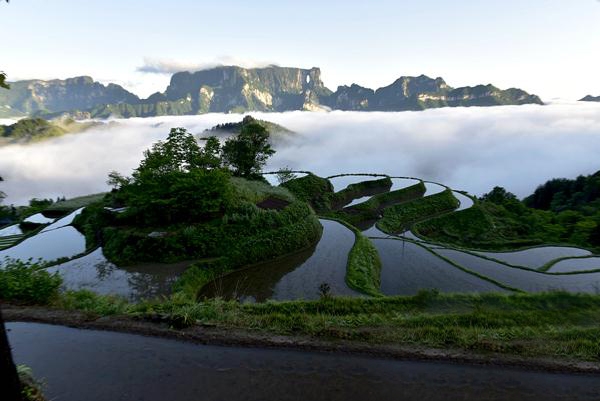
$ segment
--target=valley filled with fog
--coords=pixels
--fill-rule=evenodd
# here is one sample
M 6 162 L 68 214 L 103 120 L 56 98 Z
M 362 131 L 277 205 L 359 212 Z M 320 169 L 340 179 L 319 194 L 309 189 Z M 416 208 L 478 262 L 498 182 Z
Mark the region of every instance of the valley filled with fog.
M 498 184 L 521 197 L 528 195 L 540 184 L 553 177 L 574 177 L 580 174 L 590 174 L 600 169 L 600 104 L 575 102 L 546 105 L 430 109 L 425 111 L 389 113 L 377 112 L 328 112 L 250 113 L 253 117 L 270 121 L 292 130 L 295 134 L 275 142 L 276 153 L 264 171 L 270 171 L 286 166 L 299 170 L 309 170 L 320 176 L 342 173 L 371 172 L 417 177 L 442 183 L 480 196 Z M 166 138 L 171 127 L 185 127 L 192 133 L 201 135 L 204 130 L 220 123 L 240 121 L 242 114 L 207 114 L 196 116 L 178 116 L 111 120 L 104 126 L 42 142 L 25 145 L 9 145 L 0 148 L 0 175 L 5 179 L 0 188 L 8 195 L 5 204 L 25 204 L 30 198 L 69 197 L 109 190 L 106 182 L 107 175 L 112 169 L 127 175 L 139 164 L 144 150 L 157 140 Z

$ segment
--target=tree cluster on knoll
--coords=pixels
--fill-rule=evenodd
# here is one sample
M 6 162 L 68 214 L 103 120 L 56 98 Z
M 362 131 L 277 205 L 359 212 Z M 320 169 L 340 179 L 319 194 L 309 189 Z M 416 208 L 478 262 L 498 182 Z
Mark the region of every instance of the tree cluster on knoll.
M 173 128 L 165 141 L 159 141 L 144 153 L 144 158 L 131 177 L 124 177 L 115 172 L 110 173 L 108 183 L 117 189 L 114 194 L 114 201 L 130 208 L 129 215 L 135 215 L 137 223 L 149 225 L 167 225 L 182 222 L 201 222 L 210 220 L 223 214 L 232 203 L 231 175 L 250 179 L 262 179 L 260 172 L 266 161 L 275 152 L 268 143 L 268 133 L 261 124 L 253 123 L 244 126 L 239 135 L 227 139 L 223 145 L 213 136 L 204 139 L 205 145 L 200 147 L 193 135 L 182 128 Z

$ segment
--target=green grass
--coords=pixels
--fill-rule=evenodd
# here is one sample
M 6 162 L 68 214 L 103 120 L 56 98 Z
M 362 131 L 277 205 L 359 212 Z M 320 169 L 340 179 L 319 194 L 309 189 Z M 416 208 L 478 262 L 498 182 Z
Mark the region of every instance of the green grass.
M 331 209 L 338 209 L 349 203 L 354 199 L 370 195 L 375 195 L 382 192 L 389 192 L 389 190 L 393 184 L 389 177 L 384 177 L 380 179 L 363 181 L 358 183 L 350 184 L 345 188 L 335 193 L 330 196 Z
M 510 355 L 566 358 L 596 362 L 600 361 L 600 295 L 587 295 L 558 292 L 535 294 L 441 294 L 430 291 L 423 291 L 415 296 L 407 297 L 347 298 L 325 298 L 319 301 L 273 302 L 258 304 L 244 304 L 216 299 L 197 303 L 178 295 L 166 300 L 145 302 L 136 305 L 128 304 L 121 299 L 85 293 L 69 293 L 54 306 L 72 310 L 82 310 L 97 315 L 126 314 L 142 318 L 147 317 L 153 320 L 158 316 L 176 326 L 209 325 L 227 329 L 246 329 L 258 332 L 285 335 L 303 335 L 326 340 L 350 340 L 370 344 L 416 346 L 484 352 L 490 351 Z
M 542 239 L 529 236 L 525 237 L 519 222 L 498 213 L 499 208 L 489 202 L 484 203 L 476 203 L 473 207 L 453 213 L 437 217 L 415 224 L 413 231 L 417 234 L 437 242 L 475 249 L 504 250 L 511 250 L 538 245 L 544 242 Z
M 237 177 L 232 177 L 231 182 L 233 183 L 234 189 L 239 198 L 253 203 L 257 203 L 267 198 L 271 197 L 286 200 L 292 203 L 295 199 L 294 197 L 290 192 L 290 191 L 283 187 L 275 187 L 265 182 L 253 180 L 248 180 Z
M 383 212 L 383 217 L 378 223 L 379 228 L 388 233 L 396 233 L 404 231 L 417 222 L 447 212 L 453 211 L 459 206 L 459 202 L 452 194 L 452 190 L 446 190 L 440 193 L 404 203 L 388 207 Z
M 381 296 L 380 287 L 380 280 L 382 264 L 377 250 L 370 240 L 361 233 L 357 228 L 342 220 L 328 217 L 323 218 L 339 222 L 351 230 L 355 235 L 355 242 L 348 256 L 347 269 L 345 280 L 349 287 L 364 294 L 372 296 Z
M 360 232 L 355 231 L 356 238 L 355 243 L 349 254 L 346 278 L 346 282 L 351 288 L 371 296 L 381 296 L 380 286 L 381 282 L 381 272 L 382 264 L 377 250 L 369 238 L 365 237 Z
M 8 260 L 0 261 L 0 300 L 8 300 L 20 302 L 42 304 L 48 303 L 52 299 L 58 296 L 58 290 L 62 282 L 58 273 L 50 274 L 36 263 Z
M 330 210 L 331 206 L 330 201 L 330 197 L 333 196 L 333 186 L 329 180 L 315 175 L 311 173 L 303 177 L 290 180 L 279 186 L 288 189 L 297 199 L 309 203 L 317 212 Z
M 347 222 L 350 224 L 357 226 L 363 222 L 376 220 L 380 215 L 382 210 L 386 207 L 393 205 L 411 201 L 422 197 L 426 190 L 425 185 L 421 182 L 417 184 L 406 188 L 378 194 L 373 196 L 367 201 L 330 213 L 328 215 Z

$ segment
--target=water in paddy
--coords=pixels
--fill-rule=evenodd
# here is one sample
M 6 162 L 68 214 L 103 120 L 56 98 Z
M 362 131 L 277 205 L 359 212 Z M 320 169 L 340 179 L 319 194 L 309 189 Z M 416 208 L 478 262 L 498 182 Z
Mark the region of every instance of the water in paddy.
M 42 232 L 50 231 L 59 228 L 70 225 L 72 223 L 76 216 L 78 216 L 82 212 L 84 208 L 80 208 L 64 217 L 57 220 L 43 229 Z
M 426 192 L 423 196 L 429 196 L 437 194 L 442 192 L 448 189 L 444 186 L 436 183 L 428 182 L 424 182 L 426 188 Z
M 546 246 L 511 252 L 474 252 L 509 264 L 536 269 L 545 265 L 553 260 L 565 257 L 569 257 L 586 256 L 591 255 L 590 251 L 584 249 L 572 247 Z
M 600 273 L 594 273 L 567 275 L 559 275 L 545 274 L 531 270 L 514 268 L 489 260 L 463 252 L 449 249 L 437 249 L 434 251 L 448 258 L 468 269 L 490 278 L 514 288 L 530 292 L 538 292 L 556 290 L 562 290 L 573 292 L 597 293 L 600 289 Z
M 23 233 L 18 224 L 16 224 L 0 229 L 0 237 L 12 236 L 17 235 L 22 235 Z
M 528 400 L 561 400 L 580 401 L 597 400 L 600 389 L 598 376 L 559 374 L 490 366 L 475 366 L 436 362 L 401 361 L 350 355 L 276 349 L 225 347 L 193 344 L 173 340 L 102 331 L 86 330 L 32 323 L 7 323 L 8 334 L 16 363 L 29 365 L 37 378 L 44 379 L 46 399 L 66 401 L 107 401 L 142 400 L 146 401 L 249 400 L 377 401 L 418 400 L 442 401 L 451 400 L 485 400 L 489 401 Z
M 392 178 L 392 186 L 390 190 L 391 191 L 397 190 L 409 187 L 417 184 L 421 181 L 417 179 L 403 178 Z
M 369 196 L 364 196 L 353 200 L 348 204 L 344 206 L 347 207 L 348 207 L 356 205 L 364 202 L 372 198 L 372 195 L 367 195 Z
M 413 295 L 422 289 L 436 289 L 442 292 L 503 292 L 501 288 L 489 282 L 458 269 L 442 259 L 432 254 L 422 247 L 411 242 L 391 239 L 371 239 L 378 251 L 382 262 L 381 283 L 381 291 L 387 295 Z
M 558 262 L 551 266 L 551 267 L 548 271 L 552 273 L 569 272 L 573 272 L 600 269 L 600 257 L 593 257 L 589 258 L 581 258 L 565 259 Z
M 460 206 L 455 210 L 457 211 L 464 210 L 469 208 L 473 206 L 474 202 L 471 198 L 459 192 L 455 191 L 453 191 L 453 196 L 459 200 L 460 202 Z
M 55 220 L 52 218 L 48 218 L 43 215 L 44 214 L 38 213 L 24 219 L 24 223 L 25 222 L 40 224 L 48 224 L 53 222 Z
M 102 253 L 102 248 L 98 249 L 87 255 L 47 269 L 50 273 L 58 272 L 62 278 L 64 289 L 75 290 L 86 289 L 101 294 L 109 294 L 122 296 L 132 301 L 153 298 L 157 296 L 170 294 L 172 285 L 183 271 L 189 266 L 190 262 L 184 262 L 176 264 L 146 264 L 127 267 L 118 267 L 107 260 Z
M 280 184 L 276 174 L 263 174 L 263 177 L 268 181 L 270 185 L 275 186 L 279 186 Z M 301 178 L 307 175 L 306 173 L 294 173 L 296 179 L 297 178 Z
M 390 237 L 389 235 L 377 228 L 376 223 L 374 220 L 371 225 L 370 225 L 366 228 L 362 230 L 362 234 L 368 237 Z
M 357 175 L 348 175 L 344 176 L 340 176 L 328 179 L 332 184 L 334 188 L 334 193 L 344 189 L 349 185 L 358 183 L 366 181 L 378 180 L 386 177 L 384 176 Z
M 35 261 L 39 259 L 46 261 L 51 261 L 65 257 L 71 257 L 85 252 L 85 240 L 84 236 L 71 226 L 67 226 L 46 232 L 41 232 L 10 248 L 0 251 L 0 260 L 7 258 L 25 260 L 31 259 Z
M 360 295 L 346 285 L 345 280 L 348 254 L 354 244 L 355 236 L 353 232 L 341 224 L 336 222 L 325 220 L 320 220 L 323 227 L 323 234 L 317 246 L 305 251 L 287 257 L 234 272 L 210 283 L 204 288 L 201 295 L 209 297 L 219 296 L 229 299 L 236 299 L 261 302 L 270 299 L 278 300 L 319 299 L 319 286 L 323 283 L 329 284 L 332 295 L 343 296 L 355 296 Z

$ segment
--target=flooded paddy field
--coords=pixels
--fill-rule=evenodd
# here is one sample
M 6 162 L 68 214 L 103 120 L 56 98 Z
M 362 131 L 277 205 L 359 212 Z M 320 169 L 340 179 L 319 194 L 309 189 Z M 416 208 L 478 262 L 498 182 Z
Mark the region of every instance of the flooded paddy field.
M 596 270 L 600 270 L 600 257 L 590 257 L 586 258 L 576 258 L 564 259 L 557 262 L 551 266 L 548 272 L 553 273 L 566 273 L 582 271 Z
M 382 262 L 381 283 L 381 291 L 386 295 L 414 295 L 421 289 L 436 289 L 442 292 L 500 292 L 504 290 L 492 283 L 468 273 L 464 272 L 418 245 L 411 242 L 392 239 L 372 239 L 374 244 L 378 251 Z
M 233 272 L 206 285 L 201 292 L 201 296 L 213 297 L 220 296 L 229 299 L 236 299 L 261 302 L 269 299 L 280 300 L 319 299 L 319 286 L 325 282 L 330 286 L 330 295 L 343 296 L 356 296 L 360 295 L 346 285 L 345 279 L 348 254 L 354 244 L 355 238 L 354 233 L 342 224 L 332 221 L 320 219 L 323 229 L 322 237 L 317 245 L 301 252 L 272 261 Z
M 103 249 L 99 248 L 87 255 L 46 269 L 51 273 L 57 272 L 63 279 L 63 289 L 74 290 L 86 289 L 101 294 L 109 294 L 121 296 L 133 302 L 170 294 L 172 285 L 183 271 L 189 266 L 190 262 L 185 262 L 174 264 L 148 264 L 126 267 L 118 267 L 107 260 L 102 253 Z
M 335 192 L 339 192 L 348 186 L 352 184 L 356 184 L 361 182 L 378 180 L 387 177 L 384 175 L 369 175 L 359 174 L 355 175 L 351 174 L 352 175 L 333 176 L 332 178 L 328 178 L 332 184 Z
M 529 270 L 510 267 L 487 259 L 478 257 L 468 253 L 450 249 L 436 249 L 435 252 L 450 259 L 462 266 L 470 270 L 495 280 L 511 287 L 530 292 L 537 292 L 557 290 L 562 290 L 572 292 L 597 293 L 600 289 L 600 273 L 595 273 L 568 275 L 558 275 L 546 274 Z
M 44 261 L 51 261 L 65 257 L 69 258 L 85 252 L 85 237 L 72 226 L 67 226 L 49 231 L 39 233 L 33 236 L 28 238 L 14 246 L 0 252 L 0 260 L 4 260 L 5 258 L 18 259 L 25 261 L 29 259 L 36 261 L 40 259 Z
M 474 253 L 498 260 L 512 265 L 521 266 L 533 269 L 537 269 L 552 261 L 560 258 L 586 256 L 591 255 L 590 251 L 580 248 L 572 247 L 550 246 L 542 246 L 518 251 L 496 252 L 486 252 L 474 251 Z

